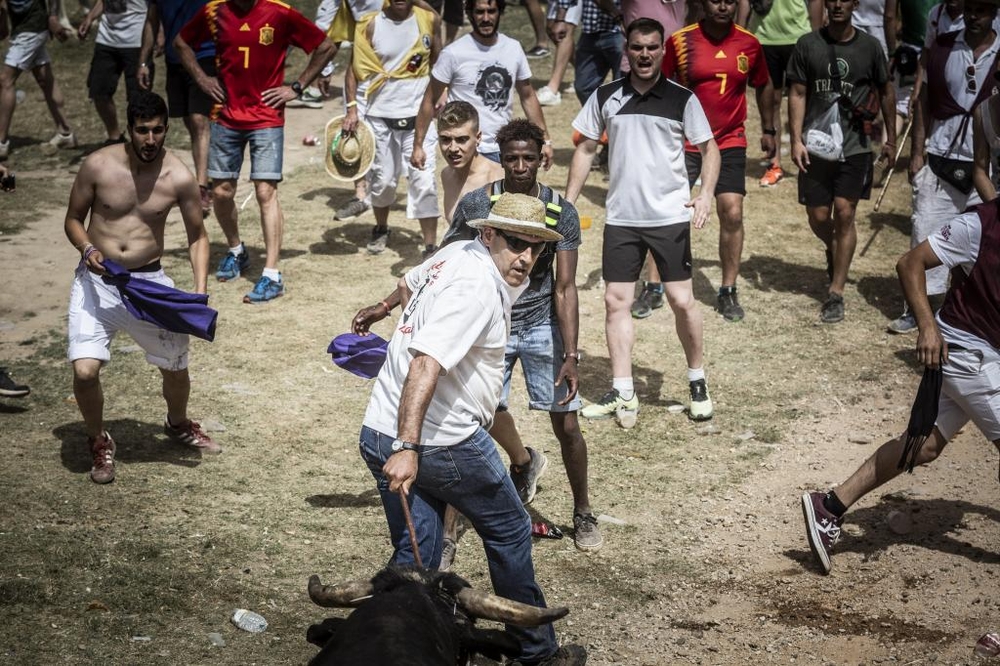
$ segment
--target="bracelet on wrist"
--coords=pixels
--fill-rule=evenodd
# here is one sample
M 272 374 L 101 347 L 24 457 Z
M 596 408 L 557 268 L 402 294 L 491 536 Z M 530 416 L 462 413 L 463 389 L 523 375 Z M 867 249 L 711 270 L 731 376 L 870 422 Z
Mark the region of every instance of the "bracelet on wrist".
M 387 301 L 383 300 L 379 302 L 381 303 L 380 304 L 385 307 L 386 311 L 387 314 L 391 313 L 392 309 L 392 308 Z
M 358 103 L 357 102 L 356 100 L 352 100 L 345 105 L 345 108 L 349 109 L 353 107 L 356 107 Z
M 777 129 L 775 128 L 772 128 L 768 129 L 764 129 L 762 130 L 762 134 L 773 137 L 777 135 Z
M 82 259 L 85 263 L 91 255 L 97 252 L 97 248 L 93 245 L 88 243 L 85 247 L 82 254 Z

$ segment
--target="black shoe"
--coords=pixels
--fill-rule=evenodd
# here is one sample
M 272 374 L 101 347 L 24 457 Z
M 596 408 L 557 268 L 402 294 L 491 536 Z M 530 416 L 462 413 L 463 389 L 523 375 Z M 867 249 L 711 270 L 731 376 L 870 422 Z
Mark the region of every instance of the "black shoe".
M 632 317 L 638 319 L 643 319 L 651 316 L 653 310 L 662 308 L 664 304 L 664 292 L 653 289 L 647 284 L 643 289 L 639 296 L 633 303 L 630 309 Z
M 844 318 L 845 310 L 843 296 L 838 294 L 829 293 L 828 298 L 821 307 L 821 322 L 829 324 L 841 322 Z
M 422 253 L 422 258 L 426 259 L 433 255 L 439 248 L 436 244 L 427 244 L 425 248 Z
M 30 394 L 30 388 L 26 385 L 16 384 L 7 372 L 5 368 L 0 368 L 0 397 L 17 398 L 24 397 Z
M 730 287 L 721 287 L 718 292 L 716 309 L 723 316 L 726 321 L 735 322 L 741 321 L 744 318 L 745 314 L 738 300 L 737 289 L 734 285 Z
M 366 247 L 369 254 L 380 254 L 386 249 L 391 231 L 387 228 L 380 228 L 376 226 L 372 229 L 371 239 Z

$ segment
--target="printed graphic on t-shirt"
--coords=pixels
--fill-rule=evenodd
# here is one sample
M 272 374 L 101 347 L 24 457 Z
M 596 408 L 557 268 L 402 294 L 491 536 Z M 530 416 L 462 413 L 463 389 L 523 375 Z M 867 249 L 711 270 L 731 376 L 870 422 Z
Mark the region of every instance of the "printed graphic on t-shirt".
M 513 78 L 510 72 L 502 66 L 494 64 L 480 70 L 475 88 L 475 92 L 487 108 L 496 111 L 505 109 L 509 100 L 513 84 Z

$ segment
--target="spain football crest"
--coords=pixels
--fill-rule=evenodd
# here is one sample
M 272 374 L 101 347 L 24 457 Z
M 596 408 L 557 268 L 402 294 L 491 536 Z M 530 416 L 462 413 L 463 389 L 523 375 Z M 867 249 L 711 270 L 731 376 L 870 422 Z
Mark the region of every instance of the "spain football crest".
M 742 74 L 745 74 L 749 72 L 749 58 L 745 54 L 741 53 L 741 54 L 737 56 L 736 61 L 738 71 Z
M 259 33 L 259 43 L 266 46 L 273 44 L 274 34 L 274 28 L 267 24 L 265 26 L 261 27 Z

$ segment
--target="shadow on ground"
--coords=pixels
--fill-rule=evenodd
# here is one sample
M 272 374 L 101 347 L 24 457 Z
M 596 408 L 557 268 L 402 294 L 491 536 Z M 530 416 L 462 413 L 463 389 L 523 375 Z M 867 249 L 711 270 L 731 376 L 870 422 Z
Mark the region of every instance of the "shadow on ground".
M 166 463 L 186 467 L 197 467 L 201 462 L 201 452 L 171 442 L 163 433 L 163 424 L 141 422 L 131 419 L 120 419 L 105 422 L 105 428 L 112 436 L 116 445 L 115 460 L 124 463 Z M 85 473 L 90 471 L 92 462 L 91 455 L 86 442 L 87 436 L 81 421 L 74 421 L 54 428 L 51 433 L 61 441 L 61 458 L 63 466 L 72 473 Z

